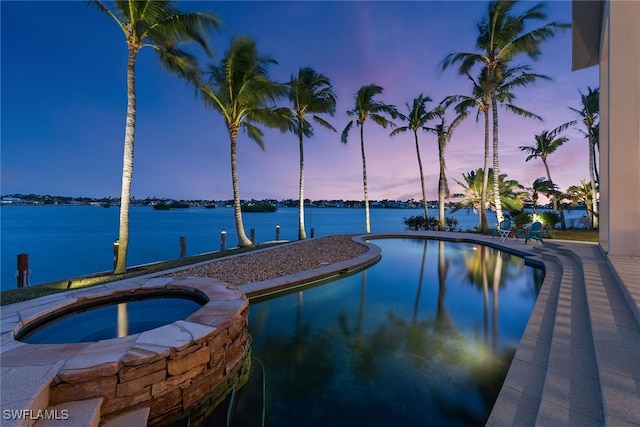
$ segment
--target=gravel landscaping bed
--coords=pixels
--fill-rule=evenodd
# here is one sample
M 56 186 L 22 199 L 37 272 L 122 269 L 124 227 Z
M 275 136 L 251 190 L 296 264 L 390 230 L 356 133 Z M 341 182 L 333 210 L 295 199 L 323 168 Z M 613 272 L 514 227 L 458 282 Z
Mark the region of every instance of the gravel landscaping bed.
M 207 264 L 185 270 L 169 275 L 175 278 L 198 277 L 208 277 L 218 279 L 235 286 L 277 278 L 321 267 L 350 259 L 367 252 L 367 247 L 352 240 L 353 235 L 334 235 L 286 244 L 262 251 L 220 260 L 214 260 Z

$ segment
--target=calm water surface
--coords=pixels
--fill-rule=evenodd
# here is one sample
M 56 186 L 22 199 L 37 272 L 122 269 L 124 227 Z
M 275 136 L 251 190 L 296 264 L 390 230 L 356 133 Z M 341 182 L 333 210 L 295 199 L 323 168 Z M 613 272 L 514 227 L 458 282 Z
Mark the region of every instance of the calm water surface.
M 31 271 L 30 284 L 38 284 L 113 269 L 113 243 L 118 237 L 119 207 L 106 208 L 89 206 L 2 206 L 0 210 L 1 228 L 1 290 L 16 288 L 16 258 L 19 253 L 28 253 Z M 130 239 L 128 265 L 136 265 L 179 257 L 179 236 L 187 237 L 187 254 L 191 255 L 220 250 L 220 231 L 224 228 L 227 232 L 227 247 L 237 246 L 233 209 L 224 207 L 212 209 L 202 207 L 156 211 L 150 207 L 135 206 L 130 209 Z M 364 209 L 314 208 L 306 210 L 305 223 L 308 235 L 312 226 L 317 236 L 341 233 L 364 233 Z M 297 208 L 280 208 L 274 213 L 247 213 L 243 215 L 246 233 L 253 227 L 256 231 L 256 241 L 263 242 L 275 239 L 275 225 L 281 225 L 280 239 L 297 240 Z M 404 229 L 403 218 L 422 213 L 420 209 L 371 209 L 372 231 L 396 231 Z M 472 228 L 477 222 L 477 215 L 460 212 L 456 216 L 464 228 Z
M 113 243 L 118 237 L 119 207 L 106 208 L 87 206 L 1 206 L 0 211 L 1 290 L 16 288 L 16 261 L 18 253 L 29 253 L 30 284 L 39 284 L 113 269 Z M 134 207 L 130 211 L 130 246 L 128 261 L 129 266 L 177 258 L 179 254 L 179 236 L 187 237 L 187 256 L 220 250 L 220 231 L 224 228 L 227 232 L 227 247 L 237 246 L 232 208 L 206 209 L 202 207 L 155 212 L 151 207 Z M 342 233 L 364 233 L 364 210 L 344 208 L 307 208 L 305 223 L 308 235 L 313 226 L 316 236 Z M 248 213 L 243 215 L 246 232 L 254 227 L 258 243 L 275 239 L 275 225 L 281 225 L 280 238 L 288 240 L 297 240 L 297 208 L 280 208 L 274 213 Z M 421 214 L 421 209 L 371 209 L 372 232 L 404 231 L 403 218 Z M 460 211 L 452 215 L 459 221 L 461 230 L 471 229 L 478 224 L 478 216 L 472 212 Z M 580 217 L 585 211 L 576 210 L 568 213 L 567 218 Z M 495 226 L 495 217 L 489 214 L 489 226 Z M 429 214 L 438 215 L 433 208 Z
M 414 239 L 383 239 L 372 242 L 382 247 L 382 261 L 363 272 L 327 284 L 260 302 L 252 302 L 249 322 L 252 338 L 253 374 L 248 384 L 236 396 L 230 426 L 241 426 L 260 419 L 264 406 L 266 425 L 325 426 L 483 426 L 496 398 L 531 311 L 543 277 L 543 271 L 524 265 L 523 259 L 481 245 Z M 266 388 L 262 394 L 262 377 Z
M 202 304 L 187 298 L 156 297 L 124 302 L 107 304 L 83 310 L 79 310 L 67 315 L 56 319 L 32 331 L 19 340 L 32 344 L 50 344 L 92 342 L 139 333 L 171 323 L 178 320 L 182 320 L 201 308 Z

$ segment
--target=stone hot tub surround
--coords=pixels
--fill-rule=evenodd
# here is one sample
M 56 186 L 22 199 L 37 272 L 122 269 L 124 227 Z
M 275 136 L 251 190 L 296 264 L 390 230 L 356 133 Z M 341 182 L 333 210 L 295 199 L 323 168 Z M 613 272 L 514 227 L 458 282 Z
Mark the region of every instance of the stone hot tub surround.
M 216 403 L 224 398 L 233 386 L 240 386 L 247 380 L 250 366 L 250 337 L 247 330 L 248 300 L 242 292 L 228 288 L 226 283 L 210 278 L 158 278 L 140 282 L 130 280 L 95 288 L 46 297 L 37 304 L 15 304 L 2 311 L 2 335 L 1 360 L 3 380 L 2 410 L 40 409 L 69 402 L 99 397 L 103 398 L 101 413 L 103 419 L 137 408 L 150 407 L 149 425 L 163 425 L 186 416 L 194 410 L 196 417 L 201 417 L 206 406 L 200 403 Z M 104 301 L 121 298 L 133 292 L 154 294 L 173 291 L 198 293 L 207 303 L 200 309 L 185 319 L 137 334 L 95 342 L 67 344 L 25 344 L 13 338 L 24 327 L 48 315 L 95 299 Z M 31 369 L 43 372 L 20 395 L 4 388 L 13 371 L 18 376 Z

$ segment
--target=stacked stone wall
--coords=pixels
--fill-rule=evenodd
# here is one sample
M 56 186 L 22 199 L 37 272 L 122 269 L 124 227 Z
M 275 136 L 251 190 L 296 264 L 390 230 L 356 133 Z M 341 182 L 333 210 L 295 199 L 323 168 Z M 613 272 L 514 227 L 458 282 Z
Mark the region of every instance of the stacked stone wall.
M 191 417 L 191 426 L 201 421 L 235 388 L 240 388 L 248 379 L 251 364 L 250 347 L 251 338 L 248 332 L 248 301 L 240 291 L 218 290 L 218 297 L 222 293 L 228 298 L 211 302 L 185 320 L 131 336 L 93 343 L 70 359 L 57 375 L 50 389 L 50 406 L 73 401 L 102 397 L 101 417 L 105 420 L 124 412 L 144 407 L 150 407 L 149 426 L 164 426 L 187 417 Z

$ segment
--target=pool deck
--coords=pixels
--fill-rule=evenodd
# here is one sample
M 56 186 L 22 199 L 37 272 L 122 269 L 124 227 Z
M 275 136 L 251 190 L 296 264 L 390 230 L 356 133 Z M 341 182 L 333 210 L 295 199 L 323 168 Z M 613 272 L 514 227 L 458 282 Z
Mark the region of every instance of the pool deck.
M 374 239 L 388 237 L 428 237 L 446 240 L 477 242 L 525 256 L 545 266 L 546 276 L 528 323 L 488 422 L 488 426 L 640 426 L 640 259 L 636 257 L 605 257 L 597 244 L 554 240 L 547 240 L 544 245 L 534 242 L 513 241 L 462 233 L 432 232 L 374 233 L 353 238 L 373 240 L 368 253 L 344 262 L 332 264 L 299 274 L 237 287 L 250 296 L 298 285 L 314 279 L 351 272 L 374 261 L 380 254 Z M 1 374 L 3 426 L 85 426 L 110 425 L 100 420 L 101 398 L 63 404 L 58 407 L 48 406 L 48 382 L 64 365 L 64 358 L 53 364 L 26 366 L 8 366 L 2 356 Z M 2 338 L 1 355 L 18 348 L 29 349 L 12 340 L 11 333 L 19 322 L 15 304 L 1 308 Z M 148 412 L 143 410 L 122 414 L 120 419 L 111 421 L 112 425 L 145 426 Z M 63 416 L 62 410 L 68 410 L 71 417 L 67 420 L 34 420 L 38 410 L 59 410 L 55 414 Z M 48 296 L 36 300 L 19 303 L 19 311 L 35 313 Z M 20 419 L 7 419 L 4 415 L 7 409 L 33 411 Z M 130 279 L 140 286 L 167 271 L 149 276 Z M 126 285 L 126 280 L 108 285 L 115 288 Z

